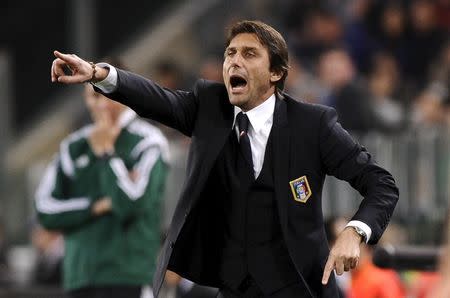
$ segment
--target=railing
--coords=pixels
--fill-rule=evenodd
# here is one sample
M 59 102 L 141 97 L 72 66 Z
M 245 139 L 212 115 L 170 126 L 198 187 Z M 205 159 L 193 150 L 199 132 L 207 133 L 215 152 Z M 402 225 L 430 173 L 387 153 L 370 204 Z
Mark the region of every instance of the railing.
M 434 242 L 440 234 L 439 230 L 435 232 L 429 227 L 436 227 L 442 222 L 446 215 L 450 194 L 450 134 L 449 130 L 433 128 L 411 131 L 400 135 L 390 136 L 375 134 L 370 134 L 356 138 L 375 158 L 377 163 L 389 170 L 394 176 L 400 191 L 400 199 L 392 219 L 406 226 L 411 242 Z M 324 189 L 323 201 L 325 216 L 335 215 L 350 216 L 355 212 L 362 197 L 346 183 L 340 181 L 333 177 L 327 177 Z

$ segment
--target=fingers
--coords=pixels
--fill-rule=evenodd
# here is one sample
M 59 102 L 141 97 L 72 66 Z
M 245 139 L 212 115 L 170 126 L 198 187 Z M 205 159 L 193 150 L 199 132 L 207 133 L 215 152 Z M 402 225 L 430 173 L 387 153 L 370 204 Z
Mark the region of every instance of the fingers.
M 335 263 L 336 274 L 338 275 L 342 275 L 344 272 L 345 267 L 344 262 L 342 258 L 338 258 Z M 348 271 L 347 269 L 346 271 Z
M 51 82 L 55 82 L 56 80 L 56 75 L 54 73 L 55 61 L 52 62 L 51 71 Z
M 56 58 L 53 62 L 51 69 L 51 82 L 58 82 L 67 84 L 82 83 L 86 81 L 91 78 L 92 73 L 92 69 L 89 63 L 80 58 L 74 54 L 65 54 L 55 50 L 54 54 Z M 71 71 L 71 75 L 66 75 L 64 71 L 65 66 Z
M 60 59 L 56 59 L 53 61 L 52 68 L 52 81 L 57 81 L 58 77 L 63 76 L 65 75 L 64 70 L 64 66 L 66 65 L 64 61 Z
M 85 81 L 79 78 L 81 77 L 77 76 L 63 75 L 62 76 L 58 76 L 57 79 L 58 82 L 66 84 L 70 84 L 81 83 Z
M 357 267 L 359 262 L 359 259 L 357 258 L 355 258 L 351 260 L 350 265 L 350 269 L 353 269 Z M 348 271 L 347 269 L 346 271 Z
M 324 271 L 322 279 L 322 284 L 325 285 L 327 284 L 332 271 L 335 269 L 337 275 L 341 275 L 345 272 L 349 271 L 357 267 L 359 260 L 359 258 L 355 257 L 355 258 L 338 256 L 331 254 L 330 254 L 328 258 L 327 262 L 324 268 Z
M 327 284 L 331 273 L 333 271 L 335 263 L 334 257 L 331 254 L 328 258 L 327 262 L 325 266 L 323 275 L 322 280 L 322 284 L 325 285 Z
M 62 60 L 70 66 L 72 65 L 74 66 L 79 63 L 81 59 L 74 54 L 64 54 L 60 52 L 55 50 L 54 53 L 55 57 L 60 59 Z

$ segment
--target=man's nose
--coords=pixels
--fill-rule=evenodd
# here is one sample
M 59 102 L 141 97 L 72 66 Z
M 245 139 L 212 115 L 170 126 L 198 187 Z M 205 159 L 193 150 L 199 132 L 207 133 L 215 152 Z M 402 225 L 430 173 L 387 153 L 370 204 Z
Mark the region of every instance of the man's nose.
M 231 65 L 234 66 L 238 66 L 238 67 L 242 66 L 242 62 L 243 58 L 241 54 L 240 53 L 236 53 L 231 59 Z

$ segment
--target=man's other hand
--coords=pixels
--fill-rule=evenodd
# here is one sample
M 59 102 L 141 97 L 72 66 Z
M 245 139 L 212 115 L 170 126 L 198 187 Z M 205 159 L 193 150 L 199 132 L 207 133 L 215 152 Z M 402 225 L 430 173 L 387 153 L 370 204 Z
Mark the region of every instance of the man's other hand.
M 358 264 L 360 256 L 360 246 L 362 239 L 360 235 L 351 227 L 347 227 L 341 232 L 331 250 L 326 264 L 324 270 L 322 280 L 322 284 L 326 285 L 328 282 L 331 273 L 335 268 L 338 275 L 342 275 L 344 271 L 348 271 L 355 268 Z

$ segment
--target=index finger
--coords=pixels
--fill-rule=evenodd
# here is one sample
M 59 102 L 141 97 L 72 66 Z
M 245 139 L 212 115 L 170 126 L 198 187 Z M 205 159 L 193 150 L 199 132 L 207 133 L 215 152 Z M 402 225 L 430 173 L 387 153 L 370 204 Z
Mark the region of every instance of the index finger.
M 329 279 L 330 275 L 334 268 L 334 264 L 335 262 L 334 257 L 333 257 L 330 255 L 325 266 L 323 275 L 322 280 L 322 284 L 325 285 L 327 284 Z
M 67 54 L 62 53 L 56 50 L 54 52 L 55 57 L 62 59 L 64 61 L 69 64 L 76 64 L 78 61 L 73 55 Z

